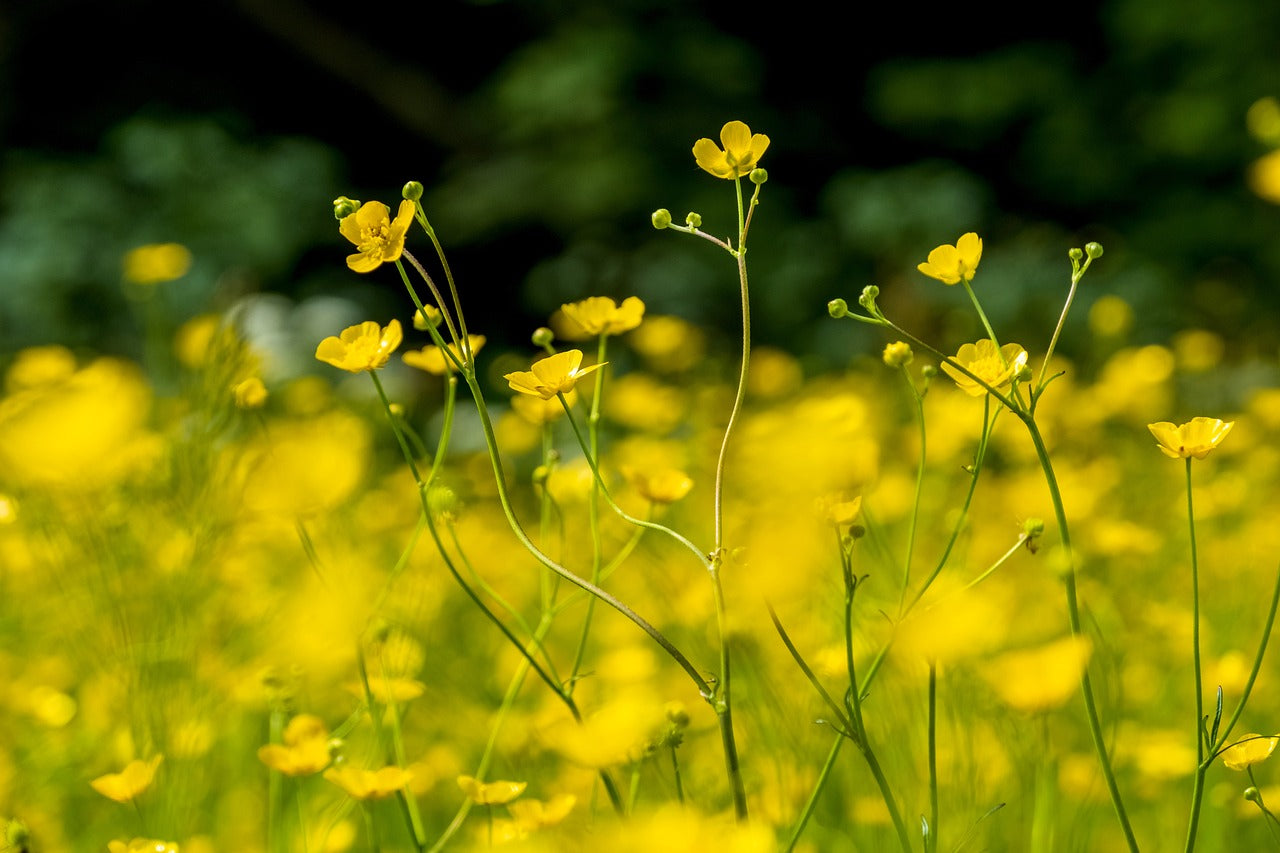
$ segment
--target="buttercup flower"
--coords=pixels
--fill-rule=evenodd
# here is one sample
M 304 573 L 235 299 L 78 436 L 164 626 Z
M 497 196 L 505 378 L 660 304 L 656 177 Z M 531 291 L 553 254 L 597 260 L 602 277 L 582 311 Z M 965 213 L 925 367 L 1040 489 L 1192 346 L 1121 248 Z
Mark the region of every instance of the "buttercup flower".
M 983 339 L 971 344 L 962 345 L 953 359 L 973 374 L 998 390 L 1009 384 L 1017 373 L 1026 365 L 1028 354 L 1019 344 L 1006 344 L 997 351 L 994 343 L 988 339 Z M 979 397 L 987 393 L 985 387 L 959 371 L 946 361 L 940 366 L 956 383 L 959 388 L 971 396 Z
M 163 755 L 157 755 L 149 761 L 133 760 L 119 773 L 107 774 L 90 781 L 91 786 L 99 793 L 111 799 L 122 803 L 130 801 L 146 790 L 151 784 L 157 769 L 163 759 Z
M 519 797 L 527 787 L 527 783 L 500 780 L 490 783 L 484 783 L 470 776 L 465 775 L 457 777 L 457 783 L 460 789 L 475 803 L 479 805 L 499 805 L 508 803 Z
M 511 803 L 508 807 L 513 818 L 522 829 L 531 830 L 552 826 L 561 822 L 572 810 L 578 798 L 571 794 L 559 794 L 547 802 L 534 799 L 527 799 Z
M 896 341 L 885 346 L 882 357 L 885 364 L 893 368 L 899 368 L 910 364 L 914 356 L 909 344 L 902 341 Z
M 1243 771 L 1267 759 L 1274 751 L 1280 741 L 1280 736 L 1263 736 L 1255 733 L 1251 733 L 1244 736 L 1221 753 L 1222 760 L 1225 767 L 1235 770 Z
M 339 337 L 328 336 L 317 347 L 316 358 L 341 369 L 354 373 L 369 371 L 383 367 L 388 361 L 392 352 L 400 345 L 403 336 L 401 326 L 398 320 L 393 319 L 385 328 L 380 328 L 376 322 L 368 321 L 345 329 Z
M 136 284 L 153 285 L 175 280 L 184 276 L 188 271 L 192 262 L 191 252 L 182 244 L 174 243 L 144 245 L 133 249 L 124 256 L 123 271 L 125 279 Z
M 645 304 L 638 297 L 628 297 L 619 306 L 609 297 L 591 297 L 578 302 L 562 305 L 561 310 L 565 321 L 559 330 L 563 336 L 569 339 L 583 339 L 603 334 L 616 335 L 638 327 L 643 319 Z
M 261 378 L 255 376 L 246 379 L 233 386 L 232 390 L 236 405 L 243 409 L 260 408 L 266 401 L 268 394 L 267 390 Z
M 1168 422 L 1149 423 L 1148 428 L 1157 440 L 1159 449 L 1169 458 L 1188 458 L 1203 459 L 1220 444 L 1234 425 L 1234 422 L 1225 422 L 1217 418 L 1197 417 L 1188 422 L 1177 426 Z
M 982 252 L 982 242 L 976 233 L 970 232 L 960 237 L 955 246 L 945 244 L 937 247 L 929 253 L 927 262 L 917 265 L 919 271 L 948 285 L 954 285 L 963 280 L 967 282 L 972 280 L 978 266 Z
M 405 237 L 415 212 L 414 202 L 405 200 L 400 203 L 396 218 L 391 220 L 388 205 L 375 201 L 365 202 L 358 211 L 342 219 L 340 223 L 340 233 L 357 247 L 357 253 L 348 256 L 346 260 L 348 267 L 356 272 L 363 273 L 371 272 L 383 263 L 394 262 L 401 257 L 404 247 Z
M 818 499 L 816 503 L 818 511 L 828 522 L 837 527 L 852 525 L 861 510 L 862 496 L 856 496 L 851 499 L 846 499 L 840 495 L 829 495 Z
M 723 150 L 708 138 L 699 139 L 692 148 L 698 167 L 719 178 L 731 179 L 749 174 L 753 170 L 770 143 L 769 137 L 762 134 L 752 134 L 748 125 L 740 121 L 730 121 L 723 126 L 720 134 Z
M 529 371 L 512 372 L 504 376 L 512 389 L 522 394 L 539 397 L 544 400 L 550 400 L 560 393 L 565 393 L 573 389 L 578 379 L 605 365 L 599 363 L 579 371 L 583 353 L 577 350 L 567 350 L 534 363 Z
M 308 714 L 299 714 L 290 719 L 283 733 L 283 744 L 268 744 L 260 747 L 257 754 L 260 761 L 272 769 L 290 776 L 303 776 L 318 773 L 330 764 L 329 733 L 323 721 L 318 717 Z
M 439 347 L 433 344 L 427 346 L 420 350 L 406 352 L 402 356 L 403 361 L 410 366 L 420 369 L 432 374 L 442 376 L 454 372 L 454 363 L 447 358 Z M 486 341 L 485 336 L 477 335 L 468 335 L 469 348 L 473 356 L 480 351 Z M 448 343 L 448 348 L 459 361 L 463 360 L 461 351 L 454 343 Z
M 341 769 L 331 768 L 325 772 L 323 778 L 339 786 L 352 798 L 360 800 L 381 799 L 389 797 L 405 787 L 412 779 L 412 772 L 393 765 L 375 771 L 346 767 Z
M 669 504 L 684 498 L 693 487 L 694 481 L 684 472 L 677 469 L 660 469 L 649 471 L 634 469 L 627 469 L 623 472 L 640 495 L 653 503 Z

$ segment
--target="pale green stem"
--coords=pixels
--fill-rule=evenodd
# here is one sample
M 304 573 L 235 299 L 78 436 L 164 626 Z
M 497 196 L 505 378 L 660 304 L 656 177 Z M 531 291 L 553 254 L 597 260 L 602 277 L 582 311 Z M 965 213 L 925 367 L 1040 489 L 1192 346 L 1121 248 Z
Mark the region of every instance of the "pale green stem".
M 1033 401 L 1045 387 L 1045 379 L 1047 370 L 1074 299 L 1080 279 L 1083 273 L 1083 269 L 1077 274 L 1073 274 L 1068 294 L 1057 324 L 1053 333 L 1043 361 L 1033 397 Z
M 846 735 L 838 734 L 835 739 L 829 752 L 813 789 L 801 812 L 783 853 L 792 853 L 804 831 L 815 809 L 821 793 L 825 787 L 840 751 L 846 739 Z
M 675 745 L 670 745 L 670 751 L 674 782 L 678 801 L 682 806 L 685 802 L 685 797 L 682 778 L 678 759 L 677 748 Z
M 468 333 L 457 287 L 443 248 L 433 228 L 430 224 L 421 205 L 420 201 L 414 201 L 418 220 L 428 235 L 438 256 L 448 284 L 454 306 L 457 313 L 463 341 L 468 341 Z M 468 350 L 464 350 L 470 359 L 470 354 Z M 416 260 L 412 261 L 417 265 Z
M 380 844 L 380 840 L 375 822 L 371 810 L 366 803 L 360 802 L 360 808 L 365 821 L 366 831 L 369 839 L 370 849 L 373 853 L 380 853 L 381 849 Z
M 989 338 L 998 350 L 1000 349 L 1000 344 L 989 321 L 976 296 L 968 279 L 962 279 L 961 282 L 975 309 L 980 318 Z
M 632 765 L 626 813 L 629 815 L 634 815 L 636 805 L 639 797 L 641 779 L 639 763 Z
M 274 853 L 279 853 L 283 846 L 282 820 L 283 774 L 272 768 L 269 773 L 268 808 L 268 850 Z M 283 709 L 272 709 L 269 719 L 269 734 L 268 743 L 280 744 L 285 723 Z
M 1194 731 L 1197 747 L 1197 766 L 1193 781 L 1192 797 L 1186 841 L 1184 850 L 1189 853 L 1194 850 L 1202 801 L 1205 776 L 1208 771 L 1204 761 L 1206 736 L 1203 730 L 1204 719 L 1200 632 L 1200 612 L 1198 559 L 1195 529 L 1192 481 L 1191 475 L 1192 459 L 1188 456 L 1185 461 L 1187 503 L 1189 524 L 1192 579 L 1192 646 L 1196 717 Z
M 444 321 L 453 343 L 458 347 L 458 351 L 466 355 L 469 351 L 469 347 L 465 348 L 462 342 L 467 338 L 460 338 L 450 313 L 435 283 L 414 256 L 406 250 L 403 255 L 417 270 L 430 290 Z M 443 356 L 454 365 L 455 369 L 462 370 L 465 364 L 471 364 L 470 359 L 460 360 L 450 348 L 444 345 L 444 341 L 435 328 L 428 324 L 428 332 L 437 346 L 441 347 Z M 424 306 L 413 287 L 401 261 L 397 260 L 396 265 L 403 282 L 413 301 L 416 308 L 425 319 L 427 315 Z
M 937 766 L 937 669 L 936 662 L 930 660 L 929 667 L 928 694 L 928 754 L 930 809 L 930 822 L 926 848 L 929 853 L 936 853 L 938 846 L 939 816 L 939 804 Z
M 1017 541 L 1000 557 L 989 567 L 979 575 L 965 585 L 964 590 L 970 589 L 980 584 L 1005 563 L 1024 546 L 1028 539 L 1028 535 L 1024 533 L 1019 535 Z
M 899 605 L 899 616 L 901 617 L 910 580 L 910 573 L 914 550 L 923 485 L 927 452 L 927 435 L 922 396 L 912 381 L 905 365 L 899 368 L 903 378 L 910 391 L 915 404 L 919 435 L 919 461 L 917 467 L 915 487 L 909 525 L 906 552 L 903 567 L 903 579 Z
M 601 583 L 602 557 L 602 544 L 599 513 L 600 479 L 594 476 L 588 498 L 589 524 L 592 543 L 592 569 L 591 582 L 598 587 Z M 601 401 L 604 391 L 605 369 L 598 369 L 595 376 L 595 384 L 587 426 L 590 457 L 598 463 L 600 454 L 599 447 L 599 426 Z M 587 646 L 596 602 L 594 598 L 589 598 L 566 689 L 573 690 L 585 659 Z M 601 334 L 598 341 L 597 364 L 605 364 L 607 360 L 607 334 Z

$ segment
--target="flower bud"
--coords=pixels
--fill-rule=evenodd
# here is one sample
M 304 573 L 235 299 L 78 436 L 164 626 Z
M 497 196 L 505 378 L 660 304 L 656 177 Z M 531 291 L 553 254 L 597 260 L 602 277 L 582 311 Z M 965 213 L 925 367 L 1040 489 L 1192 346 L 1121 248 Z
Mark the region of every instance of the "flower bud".
M 1096 242 L 1091 242 L 1086 244 L 1085 249 L 1085 253 L 1092 259 L 1096 259 L 1102 256 L 1104 252 L 1102 245 Z
M 875 303 L 880 291 L 877 285 L 867 285 L 864 289 L 859 297 L 859 305 L 870 311 L 875 309 Z
M 749 180 L 754 184 L 758 186 L 764 184 L 768 179 L 768 174 L 766 170 L 762 168 L 754 168 L 749 174 Z
M 422 198 L 424 191 L 423 185 L 417 181 L 408 181 L 402 189 L 402 195 L 405 200 L 416 201 Z
M 672 701 L 665 705 L 664 712 L 667 719 L 671 724 L 679 728 L 686 728 L 690 723 L 690 718 L 688 712 L 683 703 L 676 701 Z
M 362 206 L 360 201 L 351 199 L 345 196 L 340 196 L 333 201 L 335 219 L 340 221 L 353 214 Z
M 847 302 L 841 298 L 832 299 L 828 304 L 828 312 L 831 317 L 835 319 L 839 319 L 847 316 L 849 312 Z
M 1023 528 L 1023 533 L 1029 538 L 1037 538 L 1043 535 L 1045 528 L 1045 523 L 1043 519 L 1039 518 L 1029 518 L 1024 521 Z
M 427 503 L 433 514 L 438 515 L 455 512 L 459 504 L 458 496 L 451 488 L 437 483 L 430 487 L 427 494 Z
M 1083 259 L 1084 253 L 1082 249 L 1074 247 L 1069 250 L 1069 257 L 1073 262 L 1077 262 Z
M 543 348 L 551 345 L 555 338 L 554 332 L 549 327 L 538 327 L 533 333 L 531 337 L 532 342 L 535 346 Z
M 1243 793 L 1243 797 L 1246 801 L 1253 802 L 1257 802 L 1260 798 L 1260 793 L 1257 787 L 1253 786 L 1249 786 Z
M 688 226 L 692 228 L 699 228 L 702 224 L 702 217 L 697 212 L 689 212 L 686 217 L 685 221 Z
M 1017 371 L 1014 378 L 1020 382 L 1029 382 L 1034 375 L 1032 368 L 1028 365 L 1024 363 Z
M 892 368 L 899 368 L 904 367 L 912 362 L 914 355 L 908 343 L 902 341 L 898 341 L 886 345 L 882 357 L 885 364 Z
M 539 465 L 534 470 L 532 474 L 532 483 L 536 486 L 544 486 L 549 478 L 551 471 L 550 467 L 546 465 Z
M 660 230 L 666 229 L 671 225 L 672 219 L 670 212 L 666 209 L 657 209 L 651 215 L 651 221 L 654 228 Z
M 403 405 L 399 403 L 391 403 L 389 406 L 389 410 L 392 415 L 398 419 L 403 419 L 405 414 L 405 410 Z
M 444 318 L 442 314 L 435 306 L 424 305 L 423 309 L 416 311 L 413 320 L 413 325 L 416 330 L 425 331 L 429 328 L 438 328 Z
M 929 364 L 921 368 L 921 374 L 926 380 L 931 379 L 937 375 L 938 369 L 936 365 Z

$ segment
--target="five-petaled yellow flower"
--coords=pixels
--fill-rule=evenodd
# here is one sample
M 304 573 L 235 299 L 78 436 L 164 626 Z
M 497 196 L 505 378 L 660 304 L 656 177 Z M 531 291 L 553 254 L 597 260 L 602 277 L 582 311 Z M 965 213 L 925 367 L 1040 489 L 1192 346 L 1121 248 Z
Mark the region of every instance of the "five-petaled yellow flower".
M 527 783 L 501 780 L 489 783 L 484 783 L 470 776 L 464 775 L 457 778 L 457 783 L 460 789 L 477 805 L 499 805 L 508 803 L 519 797 L 527 787 Z
M 268 744 L 260 747 L 257 754 L 260 761 L 272 769 L 289 776 L 303 776 L 318 773 L 330 764 L 331 756 L 329 747 L 330 733 L 320 717 L 308 714 L 298 714 L 290 720 L 283 733 L 283 744 Z
M 565 320 L 562 331 L 564 337 L 575 340 L 579 340 L 600 335 L 616 335 L 637 328 L 641 323 L 645 309 L 643 301 L 636 297 L 628 297 L 619 306 L 610 297 L 591 297 L 581 301 L 562 305 L 561 310 Z
M 953 360 L 998 391 L 1010 383 L 1015 375 L 1026 365 L 1028 354 L 1019 344 L 1006 344 L 997 351 L 995 344 L 990 339 L 982 339 L 974 343 L 961 346 Z M 971 396 L 981 396 L 988 392 L 986 388 L 948 363 L 943 361 L 941 367 L 956 383 L 959 388 Z
M 376 322 L 368 321 L 345 329 L 339 337 L 329 336 L 318 345 L 315 355 L 317 359 L 352 373 L 371 371 L 385 366 L 394 350 L 400 345 L 403 335 L 401 326 L 398 320 L 393 319 L 385 328 L 380 328 Z
M 533 364 L 530 371 L 520 371 L 503 375 L 512 389 L 522 394 L 539 397 L 544 400 L 551 400 L 561 393 L 566 393 L 574 388 L 577 380 L 599 368 L 604 366 L 604 363 L 592 365 L 584 369 L 579 369 L 583 356 L 580 350 L 568 350 L 543 359 Z
M 375 771 L 348 767 L 330 769 L 325 772 L 323 778 L 342 788 L 352 798 L 360 800 L 383 799 L 391 796 L 407 786 L 414 776 L 411 772 L 392 764 Z
M 415 213 L 415 203 L 405 199 L 400 204 L 396 217 L 392 221 L 388 206 L 378 201 L 365 202 L 358 211 L 342 219 L 340 223 L 340 233 L 357 247 L 357 253 L 348 256 L 346 260 L 349 268 L 356 272 L 363 273 L 371 272 L 382 264 L 397 261 L 402 255 L 406 234 Z
M 748 125 L 740 121 L 730 121 L 723 126 L 720 135 L 723 151 L 713 140 L 706 138 L 699 139 L 692 148 L 698 167 L 719 178 L 732 179 L 749 174 L 754 169 L 770 143 L 769 137 L 763 134 L 752 134 Z
M 150 786 L 158 767 L 164 758 L 161 754 L 148 761 L 135 760 L 126 765 L 120 773 L 106 774 L 91 781 L 91 786 L 99 793 L 113 800 L 123 803 L 133 800 Z
M 1244 736 L 1221 753 L 1224 766 L 1230 769 L 1242 771 L 1267 759 L 1274 751 L 1280 741 L 1280 736 L 1266 736 L 1253 733 Z
M 1149 423 L 1148 428 L 1156 439 L 1160 450 L 1171 458 L 1188 458 L 1203 459 L 1222 442 L 1233 426 L 1235 422 L 1225 422 L 1217 418 L 1197 417 L 1188 422 L 1177 426 L 1169 422 Z
M 454 371 L 454 362 L 448 358 L 438 346 L 431 344 L 422 349 L 407 352 L 402 355 L 403 361 L 408 365 L 442 377 Z M 486 344 L 486 337 L 479 335 L 468 335 L 469 348 L 473 357 Z M 454 343 L 448 343 L 449 351 L 461 362 L 465 363 L 459 348 Z
M 918 265 L 919 271 L 948 285 L 971 281 L 977 269 L 982 253 L 982 241 L 976 233 L 970 232 L 960 237 L 955 246 L 945 244 L 937 247 L 929 253 L 927 261 Z

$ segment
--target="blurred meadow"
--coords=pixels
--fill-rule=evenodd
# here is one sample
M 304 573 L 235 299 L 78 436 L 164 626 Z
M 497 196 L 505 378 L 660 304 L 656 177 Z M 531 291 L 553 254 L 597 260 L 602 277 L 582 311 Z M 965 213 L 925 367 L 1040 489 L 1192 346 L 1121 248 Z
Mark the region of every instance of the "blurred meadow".
M 1259 0 L 1051 3 L 1033 21 L 887 7 L 853 33 L 795 8 L 756 18 L 702 2 L 443 2 L 356 16 L 337 2 L 246 0 L 191 5 L 52 0 L 0 10 L 0 851 L 50 851 L 753 850 L 1248 851 L 1280 848 L 1280 765 L 1215 750 L 1245 737 L 1268 755 L 1280 726 L 1275 648 L 1261 658 L 1280 552 L 1280 296 L 1280 5 Z M 455 280 L 468 331 L 486 338 L 443 356 L 396 274 L 399 252 L 366 274 L 347 266 L 364 249 L 335 218 L 335 198 L 398 204 L 413 180 L 449 267 L 418 220 L 403 243 L 442 288 Z M 705 235 L 743 246 L 733 186 L 751 196 L 751 366 L 742 389 L 738 259 L 651 221 L 654 210 L 697 211 Z M 515 388 L 547 340 L 530 338 L 540 326 L 587 355 L 571 427 L 555 399 Z M 735 119 L 770 137 L 759 175 L 718 180 L 690 148 Z M 967 393 L 939 363 L 996 334 L 1026 348 L 1026 373 L 1011 369 Z M 1200 416 L 1235 424 L 1193 462 L 1147 427 Z M 596 296 L 644 303 L 597 339 L 572 306 Z M 624 614 L 558 578 L 548 561 L 603 587 L 681 651 L 678 659 Z M 951 244 L 961 256 L 957 283 L 917 268 Z M 914 358 L 885 364 L 897 328 L 911 330 Z M 321 341 L 372 320 L 373 337 L 343 337 L 320 359 Z M 739 389 L 744 394 L 717 486 L 720 450 Z M 70 93 L 47 70 L 56 61 L 81 81 Z M 612 510 L 678 530 L 694 547 Z M 980 264 L 956 239 L 981 234 Z M 840 321 L 837 298 L 865 322 Z M 1049 455 L 1062 501 L 1046 485 Z

